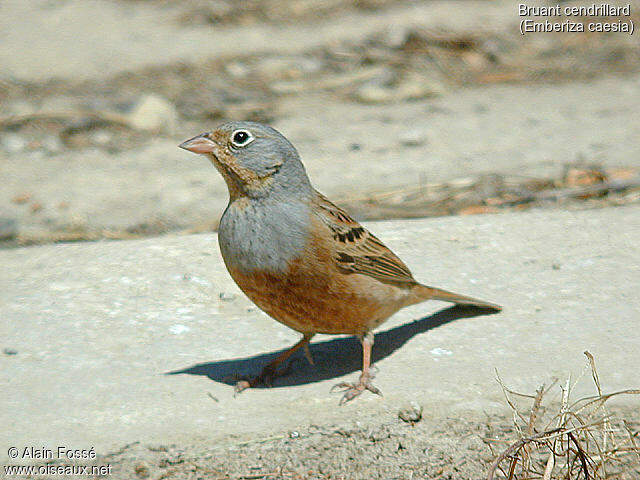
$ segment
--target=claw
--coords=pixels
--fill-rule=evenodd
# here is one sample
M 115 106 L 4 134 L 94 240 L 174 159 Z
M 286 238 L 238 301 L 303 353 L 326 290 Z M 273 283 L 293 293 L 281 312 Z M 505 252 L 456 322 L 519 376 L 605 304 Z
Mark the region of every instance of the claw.
M 337 389 L 348 389 L 352 387 L 353 387 L 354 384 L 345 382 L 341 382 L 341 383 L 336 384 L 330 389 L 330 393 L 332 393 Z
M 246 389 L 250 388 L 252 383 L 248 380 L 238 380 L 234 386 L 234 396 L 238 395 L 239 394 Z
M 362 373 L 358 383 L 354 383 L 342 382 L 333 386 L 330 392 L 332 392 L 336 389 L 343 388 L 344 394 L 339 403 L 340 407 L 360 395 L 363 391 L 367 390 L 379 396 L 383 396 L 381 391 L 371 383 L 373 375 Z
M 249 388 L 255 387 L 259 385 L 264 385 L 272 388 L 274 379 L 279 377 L 288 375 L 289 374 L 296 359 L 294 359 L 287 364 L 286 367 L 277 370 L 271 365 L 266 366 L 259 375 L 252 377 L 237 375 L 232 375 L 224 378 L 236 380 L 234 387 L 235 396 L 236 395 Z

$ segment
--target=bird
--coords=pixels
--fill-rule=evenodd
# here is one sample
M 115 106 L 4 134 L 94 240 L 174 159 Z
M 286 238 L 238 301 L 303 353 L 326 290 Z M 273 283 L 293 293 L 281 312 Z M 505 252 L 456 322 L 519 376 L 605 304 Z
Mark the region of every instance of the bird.
M 302 337 L 297 343 L 266 365 L 258 376 L 239 378 L 234 388 L 237 393 L 259 385 L 271 385 L 274 378 L 286 373 L 288 368 L 278 368 L 302 347 L 309 362 L 313 364 L 308 344 L 315 334 L 345 334 L 357 336 L 362 346 L 362 370 L 357 382 L 342 382 L 336 385 L 342 392 L 341 405 L 368 391 L 379 395 L 383 393 L 371 383 L 374 377 L 371 360 L 375 329 L 401 308 L 428 300 L 438 300 L 495 311 L 503 309 L 500 305 L 418 283 L 404 262 L 373 234 L 313 187 L 297 150 L 283 134 L 268 125 L 246 121 L 232 121 L 180 143 L 179 148 L 207 157 L 221 174 L 228 188 L 229 202 L 219 222 L 218 243 L 227 270 L 240 289 L 262 310 L 277 321 L 300 333 Z

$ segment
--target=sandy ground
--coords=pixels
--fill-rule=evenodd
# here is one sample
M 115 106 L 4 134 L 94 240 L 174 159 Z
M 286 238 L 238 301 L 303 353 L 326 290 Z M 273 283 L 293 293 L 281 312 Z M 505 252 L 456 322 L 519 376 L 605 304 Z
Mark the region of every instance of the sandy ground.
M 337 201 L 353 207 L 358 218 L 385 218 L 368 200 L 385 192 L 446 187 L 453 198 L 460 187 L 484 178 L 535 179 L 560 187 L 568 166 L 596 169 L 631 182 L 640 168 L 640 52 L 636 34 L 519 34 L 516 4 L 506 1 L 294 0 L 256 1 L 16 1 L 0 4 L 0 243 L 0 264 L 6 272 L 1 281 L 0 328 L 3 395 L 1 463 L 6 464 L 8 446 L 73 444 L 75 448 L 97 447 L 100 463 L 113 465 L 112 478 L 485 478 L 492 457 L 518 436 L 493 371 L 498 366 L 510 387 L 533 395 L 540 384 L 582 371 L 584 349 L 595 353 L 607 389 L 636 388 L 637 297 L 638 186 L 570 202 L 534 203 L 534 212 L 375 224 L 375 231 L 410 259 L 418 278 L 508 303 L 508 315 L 468 319 L 437 304 L 397 315 L 385 327 L 391 346 L 381 347 L 379 383 L 385 394 L 338 410 L 330 385 L 356 375 L 358 356 L 354 340 L 326 338 L 316 346 L 320 370 L 305 365 L 284 383 L 233 398 L 220 372 L 252 368 L 296 338 L 259 312 L 236 290 L 221 265 L 213 235 L 155 237 L 159 235 L 214 231 L 228 197 L 223 182 L 207 162 L 176 148 L 181 141 L 231 118 L 272 123 L 297 145 L 316 187 Z M 418 317 L 430 325 L 426 347 L 397 333 Z M 467 205 L 484 214 L 498 195 L 493 181 L 477 183 L 482 195 Z M 614 411 L 638 431 L 637 400 L 617 403 Z M 422 420 L 412 424 L 400 419 L 399 410 L 423 406 Z M 401 381 L 418 365 L 435 369 L 416 383 Z M 108 239 L 143 239 L 71 245 L 54 242 Z M 400 201 L 391 217 L 416 216 Z M 639 24 L 640 2 L 633 1 L 629 21 Z M 638 478 L 637 461 L 626 478 Z M 452 383 L 452 371 L 467 374 Z M 585 24 L 607 18 L 578 18 Z

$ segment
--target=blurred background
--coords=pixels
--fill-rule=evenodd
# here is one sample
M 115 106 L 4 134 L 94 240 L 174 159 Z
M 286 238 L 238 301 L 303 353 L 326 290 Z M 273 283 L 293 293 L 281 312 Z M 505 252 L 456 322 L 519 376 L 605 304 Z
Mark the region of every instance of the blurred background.
M 155 235 L 215 230 L 227 200 L 226 187 L 208 161 L 178 149 L 178 143 L 230 119 L 264 121 L 281 130 L 298 148 L 316 187 L 363 220 L 372 219 L 500 212 L 533 208 L 589 208 L 639 202 L 640 132 L 640 53 L 637 34 L 588 32 L 589 23 L 639 24 L 640 1 L 608 4 L 630 6 L 630 15 L 551 18 L 583 25 L 585 33 L 521 33 L 516 1 L 294 0 L 186 0 L 178 3 L 167 0 L 4 0 L 0 7 L 0 247 L 54 242 L 133 238 Z M 586 3 L 562 2 L 561 6 Z

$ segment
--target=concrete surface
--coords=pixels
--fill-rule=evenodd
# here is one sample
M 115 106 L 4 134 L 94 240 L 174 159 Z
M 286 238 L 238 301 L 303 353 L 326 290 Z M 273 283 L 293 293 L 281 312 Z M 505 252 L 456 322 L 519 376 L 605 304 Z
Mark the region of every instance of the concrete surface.
M 487 413 L 507 411 L 493 369 L 498 369 L 506 384 L 518 391 L 531 392 L 554 376 L 579 375 L 585 364 L 584 349 L 595 355 L 604 391 L 640 386 L 638 346 L 640 342 L 640 206 L 632 206 L 579 212 L 543 211 L 517 214 L 371 223 L 367 225 L 402 257 L 421 281 L 504 304 L 502 314 L 482 316 L 434 301 L 403 310 L 381 327 L 374 350 L 379 372 L 375 382 L 385 397 L 368 394 L 341 408 L 336 407 L 340 395 L 328 393 L 333 383 L 357 378 L 360 350 L 353 338 L 319 336 L 312 346 L 316 367 L 299 360 L 293 373 L 273 386 L 248 391 L 234 398 L 227 374 L 256 372 L 267 359 L 296 341 L 298 335 L 262 314 L 238 291 L 223 267 L 214 234 L 115 242 L 55 245 L 0 251 L 0 385 L 0 461 L 5 462 L 9 446 L 96 448 L 100 455 L 135 440 L 155 444 L 214 444 L 239 436 L 257 438 L 301 426 L 356 418 L 364 424 L 413 400 L 424 405 L 425 416 L 433 421 L 452 414 L 482 417 Z

